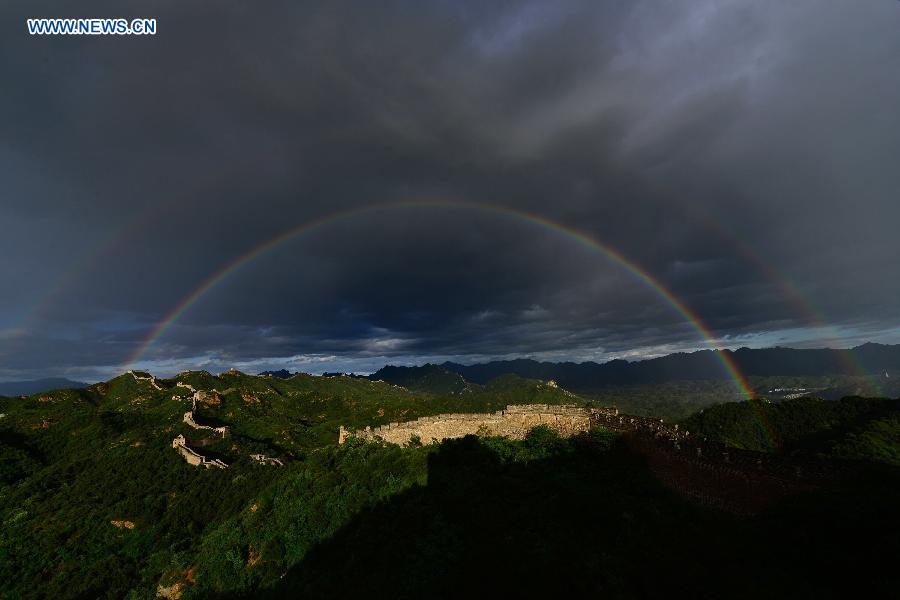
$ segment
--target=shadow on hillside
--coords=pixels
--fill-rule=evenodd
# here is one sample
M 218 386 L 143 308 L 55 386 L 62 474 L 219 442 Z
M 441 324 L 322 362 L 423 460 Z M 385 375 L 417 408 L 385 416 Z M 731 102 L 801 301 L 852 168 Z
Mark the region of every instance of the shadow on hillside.
M 835 423 L 830 427 L 802 435 L 791 441 L 782 449 L 786 452 L 797 451 L 827 451 L 835 443 L 845 438 L 849 434 L 861 430 L 875 421 L 886 418 L 897 413 L 898 407 L 896 401 L 885 399 L 873 399 L 844 397 L 843 401 L 854 400 L 867 403 L 864 409 L 859 410 L 857 414 L 850 415 L 841 421 Z
M 0 452 L 6 446 L 21 451 L 37 462 L 43 464 L 47 464 L 47 456 L 43 451 L 33 445 L 25 435 L 11 429 L 0 429 Z
M 653 479 L 641 460 L 621 444 L 602 450 L 585 443 L 552 458 L 520 463 L 504 463 L 496 453 L 473 437 L 446 443 L 430 457 L 428 485 L 401 494 L 359 515 L 332 538 L 318 545 L 264 597 L 343 598 L 357 597 L 416 598 L 577 596 L 596 597 L 810 597 L 823 598 L 855 596 L 872 586 L 890 588 L 898 583 L 891 562 L 900 549 L 889 528 L 900 524 L 891 511 L 898 499 L 896 479 L 888 491 L 875 481 L 871 489 L 839 490 L 798 497 L 766 514 L 743 520 L 691 505 L 673 496 Z

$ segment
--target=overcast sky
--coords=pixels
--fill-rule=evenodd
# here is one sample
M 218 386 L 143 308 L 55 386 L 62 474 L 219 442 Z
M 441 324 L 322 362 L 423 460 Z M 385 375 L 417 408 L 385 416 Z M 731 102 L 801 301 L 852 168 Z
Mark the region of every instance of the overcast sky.
M 425 205 L 365 211 L 331 221 L 250 260 L 194 302 L 140 358 L 138 365 L 164 375 L 187 368 L 372 371 L 383 364 L 521 356 L 558 360 L 635 358 L 706 347 L 698 331 L 637 276 L 572 237 L 500 212 L 425 203 L 452 201 L 526 211 L 600 240 L 643 268 L 700 317 L 722 346 L 852 346 L 865 340 L 900 343 L 900 3 L 895 0 L 600 0 L 545 2 L 422 1 L 342 2 L 122 1 L 65 3 L 31 0 L 0 3 L 0 282 L 0 381 L 54 375 L 94 381 L 120 371 L 160 320 L 220 268 L 288 229 L 342 211 L 406 200 Z M 29 37 L 26 17 L 156 17 L 159 32 L 153 37 Z

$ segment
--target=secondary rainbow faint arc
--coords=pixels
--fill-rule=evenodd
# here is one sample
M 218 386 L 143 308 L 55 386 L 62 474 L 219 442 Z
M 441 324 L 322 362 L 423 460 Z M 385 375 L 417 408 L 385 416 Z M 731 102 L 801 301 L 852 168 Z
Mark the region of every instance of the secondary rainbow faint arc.
M 410 208 L 431 208 L 466 209 L 510 217 L 560 233 L 592 249 L 599 251 L 614 263 L 622 267 L 651 289 L 690 323 L 711 348 L 736 386 L 747 399 L 752 399 L 754 395 L 747 381 L 727 352 L 718 343 L 710 330 L 697 315 L 643 268 L 611 247 L 585 233 L 535 214 L 505 207 L 459 201 L 427 200 L 384 203 L 332 213 L 303 223 L 264 242 L 222 266 L 179 302 L 151 331 L 147 338 L 128 359 L 126 368 L 130 368 L 188 309 L 214 287 L 240 268 L 268 251 L 293 238 L 334 222 L 374 212 Z

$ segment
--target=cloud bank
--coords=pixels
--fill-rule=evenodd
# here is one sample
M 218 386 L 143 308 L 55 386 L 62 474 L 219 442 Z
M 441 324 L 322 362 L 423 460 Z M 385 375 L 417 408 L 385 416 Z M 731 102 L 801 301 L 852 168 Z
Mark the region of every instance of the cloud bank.
M 0 379 L 63 374 L 98 377 L 116 371 L 175 307 L 222 267 L 292 227 L 341 211 L 400 201 L 456 200 L 531 212 L 602 241 L 637 263 L 701 317 L 723 345 L 849 345 L 861 340 L 900 341 L 900 278 L 896 277 L 900 136 L 900 5 L 886 0 L 849 3 L 702 0 L 688 3 L 641 0 L 634 2 L 348 2 L 186 3 L 86 2 L 61 10 L 51 2 L 10 2 L 0 7 L 2 76 L 10 84 L 0 97 L 0 173 L 2 180 L 0 255 Z M 309 231 L 248 262 L 195 302 L 142 357 L 142 364 L 164 371 L 202 364 L 370 369 L 380 362 L 525 356 L 567 359 L 644 356 L 704 346 L 695 329 L 648 287 L 609 259 L 557 231 L 482 211 L 422 207 L 365 212 Z M 28 37 L 24 19 L 39 16 L 142 16 L 158 18 L 156 37 Z

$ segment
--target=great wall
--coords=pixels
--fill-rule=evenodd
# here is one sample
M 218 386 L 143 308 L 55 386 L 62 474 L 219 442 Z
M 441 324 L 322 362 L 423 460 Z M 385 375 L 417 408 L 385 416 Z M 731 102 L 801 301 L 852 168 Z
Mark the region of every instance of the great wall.
M 412 421 L 398 422 L 352 431 L 339 426 L 338 443 L 342 444 L 352 437 L 370 441 L 381 440 L 403 446 L 415 442 L 429 444 L 470 435 L 486 435 L 522 439 L 536 426 L 546 425 L 565 437 L 579 436 L 597 425 L 620 434 L 627 445 L 644 457 L 650 470 L 666 485 L 680 494 L 705 504 L 740 514 L 753 514 L 787 495 L 814 489 L 845 475 L 845 465 L 808 455 L 790 455 L 742 450 L 704 439 L 660 419 L 621 414 L 616 408 L 591 408 L 573 404 L 561 405 L 534 404 L 530 405 L 509 405 L 505 409 L 490 413 L 455 413 L 421 417 Z M 229 428 L 203 425 L 196 421 L 197 403 L 219 403 L 222 395 L 234 390 L 197 390 L 189 384 L 176 381 L 175 385 L 191 392 L 191 410 L 183 414 L 183 422 L 196 430 L 207 430 L 225 437 Z M 218 459 L 210 459 L 189 448 L 183 435 L 178 435 L 171 444 L 189 464 L 211 468 L 226 468 L 227 464 Z M 163 389 L 151 374 L 131 371 L 135 380 L 146 382 L 156 389 Z M 281 460 L 254 453 L 251 458 L 260 464 L 284 466 Z
M 211 459 L 198 453 L 187 446 L 186 440 L 184 436 L 180 434 L 172 441 L 172 447 L 177 450 L 188 463 L 195 466 L 202 466 L 206 468 L 227 468 L 229 465 L 218 459 Z
M 131 370 L 127 372 L 137 381 L 145 381 L 149 383 L 154 389 L 159 390 L 163 389 L 158 383 L 156 377 L 149 373 Z
M 408 445 L 411 439 L 417 439 L 424 443 L 435 443 L 443 440 L 482 433 L 490 435 L 521 439 L 533 428 L 540 425 L 547 425 L 566 437 L 590 430 L 592 412 L 606 409 L 587 409 L 572 405 L 555 405 L 537 404 L 533 405 L 510 405 L 503 410 L 492 413 L 456 413 L 422 417 L 413 421 L 391 423 L 375 428 L 367 427 L 362 430 L 351 432 L 340 426 L 338 443 L 342 444 L 350 436 L 368 440 L 382 439 L 387 442 L 403 445 Z
M 177 386 L 184 387 L 194 392 L 191 401 L 191 409 L 183 414 L 183 422 L 195 429 L 202 430 L 209 430 L 219 434 L 224 438 L 228 432 L 228 427 L 216 427 L 201 425 L 194 420 L 198 402 L 207 401 L 216 392 L 195 391 L 192 386 L 178 382 Z M 225 468 L 229 466 L 219 459 L 210 459 L 187 446 L 187 442 L 184 436 L 180 434 L 172 440 L 172 447 L 177 450 L 188 463 L 195 466 L 202 466 L 206 468 Z
M 620 433 L 630 448 L 643 456 L 651 472 L 664 484 L 681 495 L 703 504 L 738 514 L 748 515 L 755 514 L 789 496 L 826 486 L 853 475 L 853 467 L 842 462 L 806 454 L 788 454 L 777 452 L 760 452 L 736 448 L 695 436 L 675 425 L 667 425 L 662 420 L 601 412 L 596 415 L 596 424 Z
M 228 428 L 224 426 L 220 427 L 215 427 L 198 424 L 195 419 L 195 414 L 197 407 L 197 403 L 207 401 L 211 398 L 219 396 L 216 392 L 195 391 L 192 400 L 192 405 L 191 410 L 183 414 L 183 421 L 191 427 L 200 430 L 209 430 L 219 434 L 224 438 L 227 434 Z
M 644 457 L 650 470 L 669 488 L 696 501 L 738 514 L 753 514 L 789 495 L 814 489 L 843 476 L 845 468 L 833 461 L 810 456 L 769 453 L 738 449 L 694 436 L 676 424 L 670 425 L 659 419 L 620 414 L 616 408 L 591 408 L 572 405 L 511 405 L 495 413 L 443 414 L 352 431 L 339 427 L 338 443 L 342 444 L 351 437 L 370 441 L 379 440 L 404 446 L 415 440 L 427 444 L 468 435 L 491 435 L 522 439 L 534 426 L 545 425 L 566 437 L 578 436 L 597 426 L 622 434 L 622 438 L 629 447 Z
M 191 400 L 191 409 L 183 414 L 183 422 L 194 429 L 211 431 L 220 435 L 224 438 L 228 432 L 228 427 L 224 426 L 217 427 L 199 424 L 196 419 L 196 414 L 198 402 L 218 404 L 221 400 L 221 395 L 229 393 L 232 389 L 221 392 L 215 389 L 209 391 L 197 390 L 190 384 L 177 381 L 174 386 L 186 389 L 192 393 Z M 179 434 L 172 440 L 172 448 L 177 450 L 182 457 L 191 465 L 223 469 L 228 467 L 227 463 L 219 459 L 211 459 L 190 448 L 184 435 Z M 131 370 L 127 372 L 137 381 L 149 383 L 156 390 L 163 390 L 154 376 L 148 373 Z M 277 458 L 269 457 L 263 454 L 250 454 L 251 459 L 263 465 L 284 466 L 284 462 Z M 230 369 L 227 373 L 233 375 L 244 375 L 235 369 Z M 174 399 L 187 399 L 183 396 L 173 396 Z

